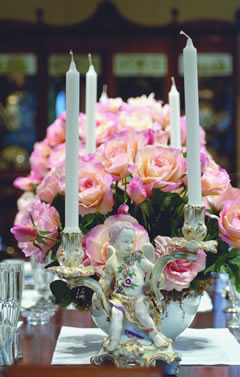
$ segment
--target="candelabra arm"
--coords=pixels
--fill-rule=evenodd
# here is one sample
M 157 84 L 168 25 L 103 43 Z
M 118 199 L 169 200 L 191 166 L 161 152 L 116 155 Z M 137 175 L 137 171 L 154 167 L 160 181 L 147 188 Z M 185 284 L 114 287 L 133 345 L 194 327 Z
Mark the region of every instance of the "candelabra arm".
M 217 253 L 217 241 L 213 240 L 203 241 L 207 234 L 207 228 L 205 224 L 205 207 L 203 206 L 185 205 L 184 210 L 184 224 L 182 230 L 183 231 L 184 239 L 176 240 L 170 242 L 171 246 L 177 249 L 186 249 L 185 251 L 181 250 L 177 251 L 184 257 L 182 258 L 192 261 L 196 261 L 197 255 L 198 250 L 202 249 L 210 252 Z

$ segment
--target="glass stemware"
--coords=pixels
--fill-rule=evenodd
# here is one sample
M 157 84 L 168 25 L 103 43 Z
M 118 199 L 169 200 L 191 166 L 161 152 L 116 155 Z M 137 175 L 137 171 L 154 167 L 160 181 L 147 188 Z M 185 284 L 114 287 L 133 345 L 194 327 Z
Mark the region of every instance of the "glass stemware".
M 232 328 L 240 328 L 240 294 L 236 289 L 233 283 L 229 280 L 229 285 L 230 291 L 229 295 L 230 303 L 230 307 L 232 308 L 230 316 L 230 318 L 227 322 L 227 327 Z
M 23 311 L 22 314 L 32 324 L 47 323 L 50 317 L 54 315 L 57 309 L 57 307 L 49 298 L 51 294 L 50 287 L 50 283 L 54 280 L 54 275 L 45 269 L 45 265 L 38 263 L 35 259 L 35 255 L 30 258 L 31 262 L 32 270 L 34 285 L 35 290 L 37 291 L 40 297 L 37 302 L 33 306 L 28 309 Z

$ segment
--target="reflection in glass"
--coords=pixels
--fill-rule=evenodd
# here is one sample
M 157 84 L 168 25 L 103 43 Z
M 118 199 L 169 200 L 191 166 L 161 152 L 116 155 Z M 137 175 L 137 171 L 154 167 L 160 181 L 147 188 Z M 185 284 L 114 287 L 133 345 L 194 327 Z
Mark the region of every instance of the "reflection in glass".
M 233 138 L 232 115 L 232 88 L 231 79 L 228 77 L 221 77 L 205 78 L 201 77 L 199 80 L 199 92 L 200 114 L 200 123 L 206 132 L 206 136 L 208 148 L 209 151 L 217 163 L 222 167 L 226 169 L 230 172 L 232 172 L 233 164 L 232 165 L 233 157 Z
M 165 82 L 165 78 L 139 77 L 129 77 L 127 78 L 116 78 L 116 90 L 117 96 L 122 98 L 125 102 L 129 97 L 136 97 L 144 95 L 148 96 L 149 94 L 154 93 L 157 100 L 164 99 Z
M 32 150 L 34 142 L 36 141 L 35 123 L 36 109 L 36 103 L 34 93 L 34 77 L 25 75 L 21 73 L 10 73 L 6 75 L 0 75 L 0 142 L 0 168 L 7 168 L 11 166 L 16 167 L 28 168 L 28 157 Z
M 154 93 L 156 99 L 164 99 L 165 82 L 165 78 L 167 74 L 167 55 L 160 53 L 121 53 L 113 56 L 113 72 L 116 79 L 116 90 L 117 96 L 122 97 L 125 101 L 131 97 L 136 97 L 149 94 Z

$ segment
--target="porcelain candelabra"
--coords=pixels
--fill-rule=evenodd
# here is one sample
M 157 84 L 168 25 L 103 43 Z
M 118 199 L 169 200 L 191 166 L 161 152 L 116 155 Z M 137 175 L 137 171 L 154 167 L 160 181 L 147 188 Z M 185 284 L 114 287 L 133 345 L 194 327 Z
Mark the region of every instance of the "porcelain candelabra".
M 171 241 L 174 251 L 165 254 L 154 263 L 154 248 L 150 243 L 146 244 L 139 250 L 133 250 L 135 235 L 132 225 L 126 222 L 119 222 L 113 225 L 109 231 L 110 244 L 107 248 L 107 254 L 108 258 L 99 282 L 93 277 L 96 272 L 94 266 L 82 266 L 83 253 L 81 247 L 75 247 L 75 239 L 63 233 L 63 249 L 61 255 L 61 266 L 51 267 L 61 278 L 65 279 L 69 288 L 87 287 L 93 290 L 91 311 L 97 326 L 103 329 L 107 334 L 98 353 L 92 357 L 91 362 L 98 365 L 109 359 L 113 361 L 117 367 L 152 366 L 163 363 L 166 374 L 176 374 L 179 366 L 180 358 L 175 351 L 173 341 L 162 334 L 160 317 L 163 310 L 161 288 L 164 279 L 163 270 L 168 263 L 177 259 L 185 259 L 192 262 L 196 261 L 198 249 L 202 249 L 212 252 L 216 252 L 217 241 L 204 241 L 207 231 L 204 221 L 205 207 L 186 205 L 184 211 L 184 224 L 183 229 L 184 239 L 177 241 Z

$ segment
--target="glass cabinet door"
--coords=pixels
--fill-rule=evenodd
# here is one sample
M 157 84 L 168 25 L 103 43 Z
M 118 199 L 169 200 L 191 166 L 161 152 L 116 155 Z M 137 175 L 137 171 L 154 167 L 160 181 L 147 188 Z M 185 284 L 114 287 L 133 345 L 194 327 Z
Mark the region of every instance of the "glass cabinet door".
M 1 53 L 0 56 L 0 169 L 3 170 L 10 167 L 14 169 L 19 168 L 28 168 L 28 157 L 32 150 L 34 142 L 36 141 L 36 134 L 35 121 L 37 108 L 36 107 L 36 82 L 37 60 L 35 54 L 5 54 Z
M 165 79 L 167 75 L 167 55 L 160 53 L 118 53 L 113 56 L 113 74 L 115 81 L 115 91 L 118 97 L 122 97 L 125 102 L 128 98 L 140 96 L 144 94 L 147 95 L 154 93 L 156 99 L 163 99 L 165 92 Z

